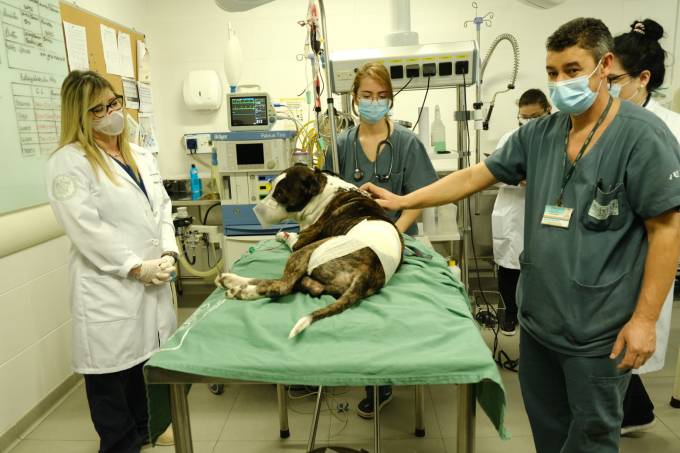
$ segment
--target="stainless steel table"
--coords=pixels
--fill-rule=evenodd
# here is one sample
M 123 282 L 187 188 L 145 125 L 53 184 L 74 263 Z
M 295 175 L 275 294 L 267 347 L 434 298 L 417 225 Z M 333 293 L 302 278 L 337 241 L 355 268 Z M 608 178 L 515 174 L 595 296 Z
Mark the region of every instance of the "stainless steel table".
M 171 412 L 176 453 L 193 453 L 193 447 L 188 400 L 185 388 L 186 384 L 204 383 L 209 384 L 265 384 L 261 382 L 252 382 L 223 379 L 187 373 L 172 371 L 148 366 L 146 370 L 147 384 L 170 384 Z M 474 453 L 474 446 L 476 411 L 476 403 L 475 384 L 459 384 L 458 389 L 457 408 L 458 412 L 457 437 L 457 453 Z M 280 437 L 286 438 L 290 435 L 288 422 L 287 399 L 285 388 L 282 384 L 277 384 L 277 391 Z M 422 393 L 416 391 L 415 420 L 415 433 L 423 432 L 423 412 L 424 404 Z

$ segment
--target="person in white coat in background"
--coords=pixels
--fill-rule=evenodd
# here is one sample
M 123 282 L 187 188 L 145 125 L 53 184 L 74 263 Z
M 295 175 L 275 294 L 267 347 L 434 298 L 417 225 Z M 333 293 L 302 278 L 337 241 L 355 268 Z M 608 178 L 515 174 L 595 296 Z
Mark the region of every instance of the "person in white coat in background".
M 498 287 L 505 306 L 499 320 L 499 329 L 504 335 L 511 336 L 516 333 L 517 319 L 517 310 L 516 293 L 520 272 L 519 256 L 523 249 L 524 241 L 524 212 L 525 192 L 524 183 L 515 186 L 499 183 L 498 193 L 492 213 L 492 231 L 494 260 L 498 267 Z M 551 111 L 551 106 L 545 94 L 540 89 L 529 89 L 520 96 L 518 103 L 518 122 L 520 127 L 530 121 L 549 115 Z M 500 149 L 519 128 L 515 128 L 504 135 L 497 144 L 496 149 Z
M 178 255 L 171 215 L 171 203 L 162 183 L 154 156 L 142 148 L 128 142 L 123 97 L 115 93 L 111 84 L 94 71 L 73 71 L 64 80 L 61 90 L 61 130 L 60 147 L 49 158 L 46 165 L 46 180 L 49 201 L 56 217 L 71 241 L 70 264 L 73 340 L 73 369 L 83 375 L 92 421 L 100 437 L 100 452 L 136 453 L 148 442 L 146 389 L 142 369 L 145 362 L 176 329 L 176 318 L 169 284 Z M 172 444 L 171 432 L 165 432 L 159 443 Z
M 663 107 L 650 96 L 663 84 L 665 73 L 665 52 L 659 43 L 664 33 L 662 26 L 651 19 L 633 22 L 630 32 L 622 34 L 614 38 L 614 57 L 612 70 L 609 76 L 610 92 L 613 96 L 640 105 L 657 115 L 667 126 L 680 142 L 680 115 Z M 624 401 L 624 416 L 622 424 L 622 435 L 650 428 L 655 422 L 654 407 L 639 375 L 663 369 L 669 338 L 673 297 L 673 286 L 667 295 L 656 325 L 656 349 L 652 357 L 641 367 L 633 372 Z

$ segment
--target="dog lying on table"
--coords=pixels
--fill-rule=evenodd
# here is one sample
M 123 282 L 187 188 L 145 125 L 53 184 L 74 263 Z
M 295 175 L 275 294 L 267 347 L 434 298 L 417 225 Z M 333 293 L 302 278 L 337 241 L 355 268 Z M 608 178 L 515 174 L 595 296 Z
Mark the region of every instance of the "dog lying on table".
M 255 206 L 255 214 L 264 228 L 290 218 L 300 224 L 300 233 L 278 233 L 277 238 L 285 240 L 293 252 L 288 259 L 282 277 L 278 280 L 246 278 L 232 273 L 219 274 L 215 281 L 216 285 L 225 289 L 227 297 L 245 300 L 259 299 L 265 297 L 277 298 L 299 290 L 314 296 L 329 294 L 336 296 L 336 301 L 300 319 L 290 332 L 289 338 L 296 336 L 313 322 L 342 312 L 360 300 L 377 292 L 386 284 L 401 264 L 403 249 L 403 240 L 396 226 L 381 207 L 366 193 L 337 177 L 302 165 L 297 165 L 287 169 L 273 181 L 271 193 Z

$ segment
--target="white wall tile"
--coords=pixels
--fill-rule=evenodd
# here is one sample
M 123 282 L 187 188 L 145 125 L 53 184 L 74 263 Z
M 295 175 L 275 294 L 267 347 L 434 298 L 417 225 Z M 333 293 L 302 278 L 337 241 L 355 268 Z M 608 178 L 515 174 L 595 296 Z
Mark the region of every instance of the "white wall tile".
M 0 364 L 4 364 L 29 347 L 36 342 L 38 338 L 30 302 L 30 286 L 24 285 L 0 296 L 0 312 L 3 314 L 0 317 L 0 332 L 2 332 L 2 341 L 0 341 Z M 0 391 L 4 391 L 1 386 Z
M 3 433 L 42 400 L 46 394 L 43 389 L 40 367 L 40 359 L 37 347 L 31 347 L 10 361 L 0 365 L 0 403 L 0 433 Z
M 71 319 L 70 286 L 70 279 L 68 266 L 63 266 L 38 278 L 31 282 L 29 286 L 30 290 L 30 309 L 37 336 L 41 338 Z

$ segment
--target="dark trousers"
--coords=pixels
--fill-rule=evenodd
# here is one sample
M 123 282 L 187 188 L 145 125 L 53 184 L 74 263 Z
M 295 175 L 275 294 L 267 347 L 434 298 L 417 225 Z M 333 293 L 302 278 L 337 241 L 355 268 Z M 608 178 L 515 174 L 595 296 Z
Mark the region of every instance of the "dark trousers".
M 645 388 L 639 375 L 633 374 L 624 399 L 623 408 L 624 414 L 623 425 L 625 426 L 646 424 L 651 422 L 654 418 L 654 406 Z
M 499 291 L 504 302 L 506 310 L 506 319 L 517 320 L 517 313 L 518 311 L 516 299 L 516 294 L 517 286 L 520 275 L 520 270 L 505 268 L 499 265 L 498 270 L 498 283 Z
M 618 453 L 623 411 L 623 401 L 631 372 L 620 372 L 615 361 L 606 356 L 588 357 L 566 355 L 545 347 L 522 329 L 520 340 L 520 361 L 519 376 L 522 395 L 530 423 L 537 453 Z
M 92 374 L 84 375 L 87 396 L 92 420 L 95 428 L 100 438 L 100 446 L 99 453 L 138 453 L 143 445 L 148 442 L 148 415 L 146 389 L 142 371 L 144 362 L 129 369 L 107 374 Z

